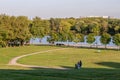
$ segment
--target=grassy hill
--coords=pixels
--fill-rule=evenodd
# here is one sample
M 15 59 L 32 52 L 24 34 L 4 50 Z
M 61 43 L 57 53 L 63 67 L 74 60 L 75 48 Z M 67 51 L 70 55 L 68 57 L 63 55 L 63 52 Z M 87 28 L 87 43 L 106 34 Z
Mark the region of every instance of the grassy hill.
M 19 63 L 31 65 L 46 66 L 51 67 L 47 69 L 45 68 L 34 68 L 36 67 L 30 68 L 26 68 L 18 66 L 13 66 L 7 65 L 10 60 L 15 57 L 18 56 L 35 52 L 50 50 L 60 48 L 62 47 L 44 46 L 26 46 L 28 47 L 6 48 L 0 48 L 0 80 L 120 80 L 120 60 L 119 55 L 120 57 L 120 51 L 112 50 L 101 50 L 100 54 L 97 50 L 98 49 L 92 49 L 74 48 L 67 48 L 63 50 L 54 51 L 42 53 L 25 57 L 18 60 Z M 82 60 L 83 64 L 82 69 L 74 69 L 74 65 L 76 62 L 80 60 Z M 53 69 L 55 67 L 57 67 L 70 68 L 67 70 Z

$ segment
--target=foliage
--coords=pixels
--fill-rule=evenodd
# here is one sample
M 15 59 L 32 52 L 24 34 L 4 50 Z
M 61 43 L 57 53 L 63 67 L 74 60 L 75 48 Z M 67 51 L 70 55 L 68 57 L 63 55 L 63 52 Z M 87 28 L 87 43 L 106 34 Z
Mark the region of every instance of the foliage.
M 14 46 L 19 43 L 19 45 L 23 45 L 24 43 L 29 42 L 30 38 L 40 38 L 40 42 L 42 38 L 46 36 L 50 36 L 48 40 L 53 43 L 56 41 L 71 41 L 79 42 L 83 41 L 83 35 L 88 35 L 92 33 L 96 35 L 94 36 L 100 36 L 105 33 L 107 33 L 113 36 L 120 33 L 120 19 L 104 18 L 99 17 L 97 18 L 72 18 L 74 17 L 68 18 L 53 18 L 46 20 L 48 19 L 41 19 L 40 17 L 36 17 L 31 20 L 30 20 L 25 16 L 10 16 L 3 14 L 1 14 L 0 17 L 0 40 L 4 42 L 6 45 L 7 46 Z M 105 43 L 103 42 L 103 44 L 107 44 Z M 94 39 L 93 40 L 94 42 Z
M 106 33 L 103 33 L 101 36 L 100 40 L 105 46 L 106 49 L 106 45 L 110 42 L 111 38 L 110 34 Z
M 29 30 L 29 26 L 28 28 L 29 24 L 29 22 L 28 18 L 24 16 L 20 16 L 16 17 L 14 16 L 0 15 L 0 35 L 2 39 L 2 43 L 5 42 L 3 43 L 9 46 L 17 44 L 15 42 L 15 41 L 20 42 L 21 45 L 23 45 L 25 41 L 29 40 L 31 36 L 31 34 Z
M 95 41 L 95 34 L 94 33 L 90 33 L 87 37 L 87 41 L 90 45 L 91 44 Z
M 120 46 L 120 34 L 115 34 L 114 38 L 113 36 L 113 41 L 116 45 Z
M 84 36 L 81 34 L 75 34 L 74 39 L 73 41 L 77 43 L 80 42 L 84 42 Z
M 30 31 L 34 38 L 40 38 L 40 43 L 41 41 L 41 39 L 45 36 L 47 36 L 50 30 L 49 26 L 50 26 L 49 22 L 46 20 L 40 20 L 42 19 L 38 17 L 34 17 L 36 18 L 33 18 L 32 23 L 30 25 Z
M 113 38 L 113 43 L 118 46 L 119 46 L 119 50 L 120 48 L 120 34 L 115 34 Z

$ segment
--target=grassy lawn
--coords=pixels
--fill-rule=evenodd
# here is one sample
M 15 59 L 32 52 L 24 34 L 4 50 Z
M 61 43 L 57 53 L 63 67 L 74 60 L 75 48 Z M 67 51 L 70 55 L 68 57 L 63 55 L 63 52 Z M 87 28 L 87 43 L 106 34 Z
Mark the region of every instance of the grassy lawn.
M 10 48 L 0 48 L 0 80 L 120 80 L 120 51 L 110 50 L 101 50 L 100 54 L 99 52 L 98 54 L 97 49 L 92 49 L 74 48 L 67 48 L 63 50 L 54 51 L 50 52 L 42 53 L 30 56 L 24 57 L 17 61 L 20 63 L 32 65 L 36 65 L 54 67 L 60 67 L 71 68 L 68 70 L 64 70 L 54 69 L 48 68 L 50 69 L 38 68 L 25 68 L 17 66 L 12 66 L 6 65 L 9 61 L 10 60 L 15 57 L 18 56 L 25 54 L 30 54 L 28 53 L 43 51 L 60 48 L 61 47 L 45 46 L 30 46 L 26 47 Z M 83 65 L 82 69 L 76 70 L 78 69 L 74 69 L 74 64 L 81 59 L 83 63 Z
M 4 48 L 0 48 L 0 65 L 3 65 L 8 64 L 9 61 L 13 58 L 17 56 L 24 55 L 25 54 L 29 54 L 35 52 L 43 51 L 47 50 L 56 49 L 60 47 L 55 47 L 51 46 L 53 47 L 49 46 L 25 46 L 23 47 L 18 47 Z
M 104 65 L 106 62 L 106 64 L 109 63 L 120 63 L 120 55 L 119 51 L 107 50 L 101 50 L 101 51 L 99 54 L 96 49 L 89 49 L 73 48 L 67 48 L 67 49 L 55 51 L 50 52 L 42 53 L 39 54 L 26 57 L 23 58 L 19 60 L 20 63 L 25 64 L 34 65 L 38 65 L 53 67 L 63 67 L 61 66 L 65 67 L 63 66 L 70 67 L 74 67 L 74 64 L 78 62 L 76 61 L 82 60 L 83 64 L 83 67 L 86 68 L 115 68 L 113 67 L 108 65 Z

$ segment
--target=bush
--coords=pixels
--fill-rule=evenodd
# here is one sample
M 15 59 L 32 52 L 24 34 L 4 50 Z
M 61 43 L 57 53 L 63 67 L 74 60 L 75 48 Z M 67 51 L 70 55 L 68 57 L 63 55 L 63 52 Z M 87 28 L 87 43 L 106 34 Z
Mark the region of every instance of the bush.
M 0 41 L 0 47 L 6 47 L 6 43 L 4 41 Z

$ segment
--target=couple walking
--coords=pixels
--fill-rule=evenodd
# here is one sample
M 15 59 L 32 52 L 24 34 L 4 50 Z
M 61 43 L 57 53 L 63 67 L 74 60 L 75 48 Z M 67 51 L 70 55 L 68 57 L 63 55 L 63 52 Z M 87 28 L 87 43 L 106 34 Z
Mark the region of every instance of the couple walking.
M 75 68 L 78 69 L 80 69 L 82 66 L 82 61 L 80 60 L 76 65 L 75 63 Z

